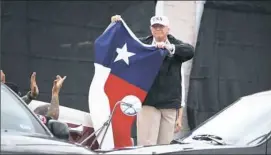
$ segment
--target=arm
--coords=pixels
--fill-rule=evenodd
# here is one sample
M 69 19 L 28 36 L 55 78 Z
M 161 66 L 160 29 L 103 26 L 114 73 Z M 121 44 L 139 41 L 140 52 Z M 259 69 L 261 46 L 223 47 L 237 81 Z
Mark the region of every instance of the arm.
M 22 97 L 22 99 L 27 105 L 35 98 L 31 97 L 31 92 L 29 91 L 26 95 Z
M 182 119 L 183 109 L 182 107 L 178 109 L 178 120 L 179 118 Z
M 187 61 L 193 58 L 194 56 L 194 47 L 192 45 L 185 43 L 179 43 L 181 44 L 176 44 L 175 47 L 175 54 L 177 58 L 178 59 L 182 61 L 183 62 Z
M 56 120 L 59 118 L 59 95 L 57 94 L 52 94 L 51 103 L 49 107 L 48 106 L 48 111 L 46 115 L 51 117 Z
M 180 131 L 181 130 L 182 122 L 183 109 L 184 108 L 180 107 L 177 112 L 177 119 L 175 125 L 175 131 L 174 132 L 176 133 Z
M 51 100 L 51 104 L 42 105 L 37 107 L 34 111 L 34 113 L 39 114 L 37 115 L 47 116 L 56 120 L 59 118 L 59 99 L 58 94 L 53 94 Z
M 54 81 L 52 91 L 51 104 L 48 104 L 37 107 L 34 111 L 37 114 L 45 116 L 52 118 L 56 120 L 58 120 L 59 116 L 59 96 L 60 88 L 61 88 L 63 83 L 66 78 L 66 76 L 65 75 L 62 79 L 58 74 L 55 81 L 54 79 Z
M 175 58 L 182 62 L 188 61 L 189 60 L 193 58 L 194 56 L 194 47 L 191 45 L 187 43 L 185 43 L 179 40 L 172 37 L 172 41 L 173 40 L 171 45 L 173 46 L 169 49 L 169 50 L 172 55 L 174 55 Z
M 36 81 L 36 74 L 34 71 L 31 76 L 30 83 L 30 87 L 31 91 L 29 91 L 26 95 L 22 97 L 22 100 L 27 104 L 28 104 L 34 99 L 36 99 L 39 93 L 39 91 Z
M 58 74 L 56 78 L 56 79 L 53 84 L 52 93 L 51 103 L 49 107 L 48 106 L 48 111 L 46 115 L 53 118 L 53 119 L 57 120 L 59 117 L 59 93 L 63 83 L 66 78 L 66 77 L 65 75 L 62 79 Z

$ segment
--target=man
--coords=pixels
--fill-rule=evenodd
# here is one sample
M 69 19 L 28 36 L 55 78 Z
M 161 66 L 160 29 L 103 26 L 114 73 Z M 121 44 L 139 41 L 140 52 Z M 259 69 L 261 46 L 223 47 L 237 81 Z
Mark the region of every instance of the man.
M 34 111 L 34 112 L 41 120 L 45 125 L 50 119 L 54 119 L 57 120 L 59 116 L 59 93 L 63 83 L 66 78 L 66 76 L 63 77 L 63 78 L 58 75 L 56 76 L 56 80 L 54 80 L 53 85 L 52 91 L 51 104 L 49 105 L 44 105 L 37 107 Z M 36 81 L 36 74 L 34 71 L 31 76 L 30 83 L 30 91 L 24 96 L 21 98 L 26 102 L 24 103 L 28 104 L 34 99 L 36 99 L 39 93 L 39 90 Z M 16 93 L 19 94 L 19 89 L 17 85 L 13 83 L 9 82 L 6 82 L 6 80 L 4 72 L 1 69 L 1 82 L 6 84 L 9 87 Z
M 164 60 L 159 72 L 156 78 L 143 103 L 142 110 L 138 113 L 137 118 L 137 141 L 138 145 L 145 145 L 168 144 L 173 140 L 174 135 L 174 131 L 176 132 L 180 131 L 181 127 L 182 120 L 181 91 L 181 69 L 182 63 L 189 60 L 193 58 L 194 54 L 194 49 L 191 45 L 184 43 L 173 36 L 169 34 L 169 21 L 167 17 L 163 16 L 155 16 L 151 18 L 150 23 L 151 24 L 150 28 L 152 35 L 140 39 L 140 41 L 146 44 L 151 44 L 159 48 L 167 49 L 168 54 Z M 116 15 L 111 17 L 111 22 L 115 22 L 121 20 L 121 15 Z

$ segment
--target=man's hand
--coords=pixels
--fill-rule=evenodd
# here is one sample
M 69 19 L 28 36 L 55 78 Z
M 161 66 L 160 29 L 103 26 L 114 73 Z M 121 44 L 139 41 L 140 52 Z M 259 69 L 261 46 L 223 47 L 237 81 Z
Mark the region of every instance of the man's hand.
M 5 75 L 3 71 L 1 69 L 1 82 L 4 83 L 6 82 L 5 77 Z
M 56 80 L 54 80 L 53 85 L 52 91 L 52 95 L 59 95 L 60 90 L 64 81 L 66 78 L 66 77 L 65 75 L 62 79 L 62 77 L 58 75 L 56 76 Z
M 182 117 L 178 117 L 177 121 L 176 119 L 175 127 L 175 131 L 174 132 L 176 133 L 180 131 L 182 126 Z
M 156 47 L 159 48 L 165 48 L 166 46 L 167 45 L 163 42 L 158 42 L 157 44 L 156 42 Z
M 31 76 L 30 85 L 31 90 L 31 94 L 30 94 L 32 98 L 36 98 L 38 96 L 39 92 L 39 91 L 36 81 L 36 72 L 33 72 Z
M 173 52 L 174 46 L 173 44 L 167 44 L 166 46 L 165 44 L 165 48 L 169 51 L 171 52 L 172 50 Z
M 121 19 L 121 16 L 119 15 L 115 15 L 111 17 L 111 21 L 112 23 L 118 21 L 122 20 Z

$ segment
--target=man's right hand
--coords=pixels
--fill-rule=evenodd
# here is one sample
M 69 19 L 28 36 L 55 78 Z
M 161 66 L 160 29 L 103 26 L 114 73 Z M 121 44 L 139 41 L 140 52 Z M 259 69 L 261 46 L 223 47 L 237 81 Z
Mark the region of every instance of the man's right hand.
M 112 23 L 118 21 L 122 20 L 121 19 L 121 16 L 119 15 L 115 15 L 111 17 L 111 21 Z

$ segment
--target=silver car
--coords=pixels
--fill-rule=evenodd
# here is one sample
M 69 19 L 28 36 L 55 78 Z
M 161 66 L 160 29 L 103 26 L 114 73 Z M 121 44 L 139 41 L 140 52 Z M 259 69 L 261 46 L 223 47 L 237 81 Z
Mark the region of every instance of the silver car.
M 131 154 L 161 154 L 165 153 L 178 154 L 265 154 L 271 154 L 271 91 L 266 91 L 240 98 L 240 99 L 224 109 L 220 112 L 204 122 L 199 127 L 192 131 L 189 135 L 184 137 L 185 138 L 175 140 L 173 144 L 152 146 L 140 146 L 132 148 L 125 148 L 106 153 Z

